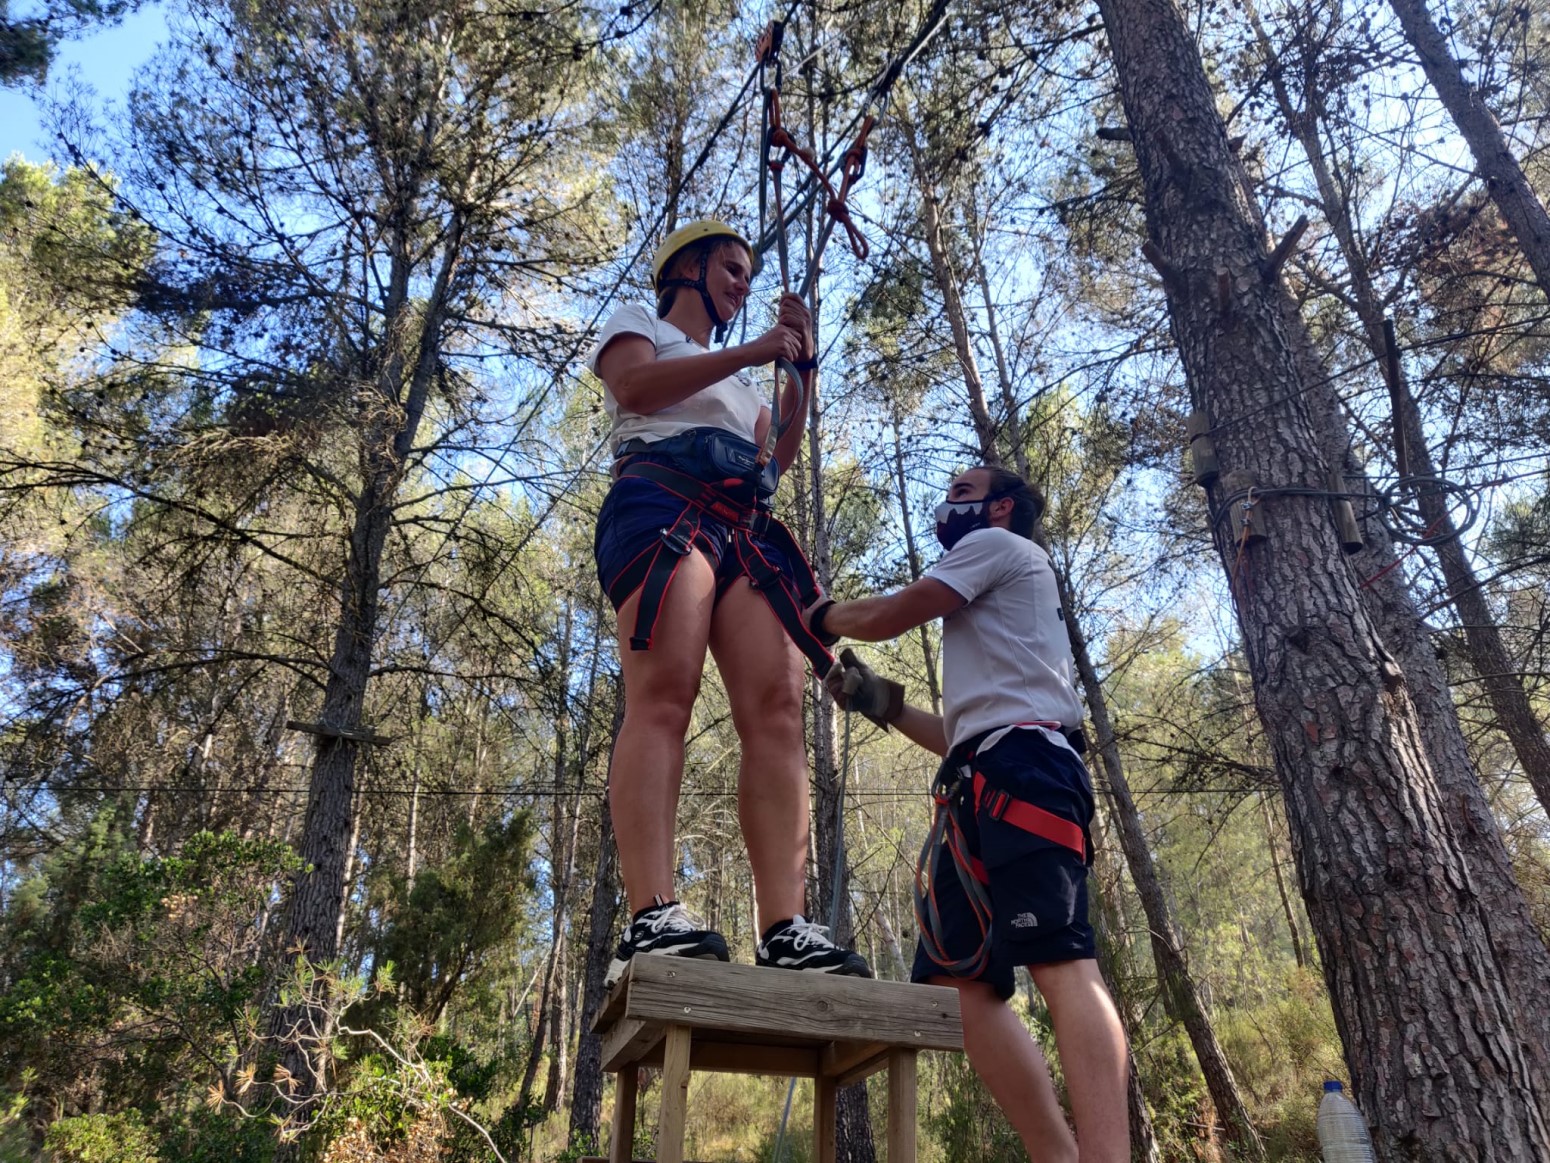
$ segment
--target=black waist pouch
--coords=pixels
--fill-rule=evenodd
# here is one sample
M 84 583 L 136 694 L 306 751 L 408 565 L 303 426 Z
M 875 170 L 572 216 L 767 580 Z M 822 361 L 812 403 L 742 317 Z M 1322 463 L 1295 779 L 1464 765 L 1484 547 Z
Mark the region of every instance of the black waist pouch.
M 710 484 L 732 478 L 753 485 L 760 500 L 774 496 L 779 484 L 780 469 L 773 459 L 760 467 L 758 463 L 759 446 L 730 433 L 712 426 L 693 429 L 658 441 L 632 440 L 619 447 L 618 458 L 642 455 L 661 460 L 675 468 Z

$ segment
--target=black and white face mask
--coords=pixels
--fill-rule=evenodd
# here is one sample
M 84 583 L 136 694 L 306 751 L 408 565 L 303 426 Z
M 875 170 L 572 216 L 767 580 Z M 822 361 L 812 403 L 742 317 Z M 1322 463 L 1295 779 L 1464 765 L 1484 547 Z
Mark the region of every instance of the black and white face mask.
M 979 500 L 960 502 L 946 501 L 938 504 L 935 510 L 937 538 L 944 548 L 949 550 L 968 533 L 976 529 L 988 527 L 990 523 L 988 512 L 989 503 L 1005 494 L 992 494 Z

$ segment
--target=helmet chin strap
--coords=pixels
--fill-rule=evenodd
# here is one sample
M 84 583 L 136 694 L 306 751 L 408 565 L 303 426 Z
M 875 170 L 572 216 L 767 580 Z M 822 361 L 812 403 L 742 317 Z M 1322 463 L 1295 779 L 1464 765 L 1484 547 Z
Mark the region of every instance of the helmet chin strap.
M 731 320 L 722 319 L 708 290 L 707 279 L 708 273 L 709 251 L 703 251 L 700 257 L 700 271 L 697 279 L 675 278 L 662 281 L 661 291 L 682 287 L 696 290 L 714 327 L 714 338 L 717 343 L 724 343 Z M 664 317 L 671 304 L 665 308 L 659 308 L 658 317 Z

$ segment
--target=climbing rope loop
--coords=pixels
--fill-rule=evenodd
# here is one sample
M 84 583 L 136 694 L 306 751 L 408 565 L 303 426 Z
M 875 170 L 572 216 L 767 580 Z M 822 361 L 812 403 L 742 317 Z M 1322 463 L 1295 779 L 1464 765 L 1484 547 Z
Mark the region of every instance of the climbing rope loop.
M 933 784 L 933 819 L 918 861 L 914 881 L 914 904 L 921 945 L 929 959 L 949 975 L 976 978 L 988 964 L 991 951 L 991 903 L 987 886 L 975 875 L 977 862 L 970 851 L 959 817 L 966 780 L 961 778 L 952 759 L 945 760 Z M 946 947 L 946 931 L 937 901 L 937 891 L 942 885 L 944 854 L 950 858 L 952 869 L 968 903 L 969 912 L 980 932 L 977 949 L 961 957 L 953 957 Z

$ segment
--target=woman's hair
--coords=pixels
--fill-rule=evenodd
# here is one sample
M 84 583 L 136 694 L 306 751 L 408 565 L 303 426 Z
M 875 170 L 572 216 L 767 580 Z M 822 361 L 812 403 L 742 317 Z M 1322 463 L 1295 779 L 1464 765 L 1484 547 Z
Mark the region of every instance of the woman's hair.
M 1045 509 L 1045 500 L 1039 490 L 1013 471 L 997 466 L 982 464 L 976 467 L 989 475 L 988 497 L 1010 497 L 1014 503 L 1008 526 L 1012 532 L 1031 540 L 1033 536 L 1035 525 Z

